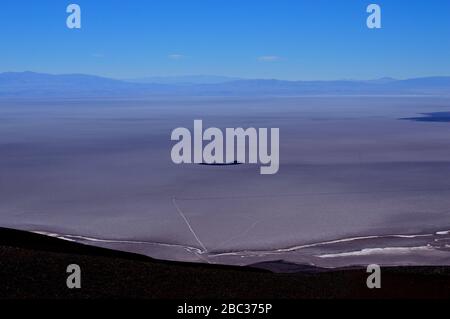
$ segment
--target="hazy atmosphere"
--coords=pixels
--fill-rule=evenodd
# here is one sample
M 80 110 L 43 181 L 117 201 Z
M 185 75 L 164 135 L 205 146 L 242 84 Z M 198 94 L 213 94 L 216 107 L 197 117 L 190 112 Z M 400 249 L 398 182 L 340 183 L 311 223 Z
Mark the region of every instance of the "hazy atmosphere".
M 166 260 L 243 265 L 282 260 L 299 264 L 336 267 L 376 263 L 382 265 L 450 265 L 450 18 L 449 0 L 418 1 L 378 1 L 380 25 L 371 29 L 367 1 L 242 1 L 232 0 L 78 1 L 80 22 L 71 20 L 66 2 L 38 1 L 29 2 L 5 0 L 0 11 L 0 41 L 5 49 L 0 50 L 0 226 L 31 231 L 75 242 L 139 253 Z M 193 129 L 194 120 L 202 120 L 205 127 L 228 128 L 279 128 L 279 172 L 267 176 L 259 174 L 259 166 L 233 161 L 219 165 L 175 164 L 171 157 L 173 129 L 181 128 Z

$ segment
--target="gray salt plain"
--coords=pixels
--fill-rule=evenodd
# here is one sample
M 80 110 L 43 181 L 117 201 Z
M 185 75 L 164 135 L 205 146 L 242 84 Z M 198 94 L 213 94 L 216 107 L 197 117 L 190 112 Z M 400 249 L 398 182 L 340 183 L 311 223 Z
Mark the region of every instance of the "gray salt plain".
M 372 263 L 387 265 L 450 265 L 450 123 L 443 121 L 429 122 L 403 119 L 421 117 L 421 113 L 450 112 L 450 97 L 321 97 L 233 98 L 229 97 L 157 98 L 146 100 L 124 100 L 0 101 L 0 226 L 27 230 L 88 244 L 140 253 L 161 259 L 243 265 L 276 260 L 330 267 Z M 256 165 L 221 166 L 176 165 L 171 162 L 171 131 L 177 127 L 193 128 L 193 119 L 202 119 L 205 127 L 280 127 L 280 170 L 277 175 L 261 176 Z

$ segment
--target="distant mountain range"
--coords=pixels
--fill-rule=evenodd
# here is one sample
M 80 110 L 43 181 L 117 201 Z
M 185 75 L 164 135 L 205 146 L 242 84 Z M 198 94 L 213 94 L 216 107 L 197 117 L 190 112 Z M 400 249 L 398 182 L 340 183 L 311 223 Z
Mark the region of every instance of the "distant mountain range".
M 156 77 L 150 77 L 138 78 L 126 80 L 127 82 L 153 84 L 174 84 L 181 85 L 204 84 L 217 84 L 229 82 L 234 81 L 242 80 L 241 78 L 233 77 L 220 76 L 202 75 L 190 75 L 188 76 L 178 76 Z
M 121 97 L 125 98 L 136 97 L 165 96 L 180 95 L 203 96 L 213 95 L 218 96 L 297 96 L 320 95 L 450 95 L 450 77 L 431 77 L 400 80 L 389 78 L 364 81 L 349 80 L 331 81 L 293 81 L 254 79 L 243 79 L 214 76 L 159 77 L 129 80 L 119 80 L 96 76 L 77 74 L 54 75 L 30 72 L 10 73 L 0 73 L 0 97 L 18 97 L 22 98 L 55 97 L 81 98 L 96 97 L 100 98 L 111 97 Z

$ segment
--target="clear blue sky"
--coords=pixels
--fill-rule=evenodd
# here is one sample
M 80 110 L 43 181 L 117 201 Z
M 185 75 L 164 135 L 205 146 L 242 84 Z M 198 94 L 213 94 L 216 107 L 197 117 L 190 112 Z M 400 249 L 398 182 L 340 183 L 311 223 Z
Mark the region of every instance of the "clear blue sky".
M 121 78 L 152 76 L 202 74 L 235 76 L 251 78 L 308 79 L 368 79 L 388 76 L 402 78 L 442 75 L 450 75 L 450 0 L 386 0 L 382 1 L 342 0 L 111 0 L 1 0 L 0 5 L 0 71 L 30 71 L 56 73 L 85 73 Z M 369 30 L 366 26 L 366 6 L 371 3 L 381 4 L 383 30 Z M 82 7 L 82 30 L 69 30 L 66 26 L 66 5 L 76 3 Z

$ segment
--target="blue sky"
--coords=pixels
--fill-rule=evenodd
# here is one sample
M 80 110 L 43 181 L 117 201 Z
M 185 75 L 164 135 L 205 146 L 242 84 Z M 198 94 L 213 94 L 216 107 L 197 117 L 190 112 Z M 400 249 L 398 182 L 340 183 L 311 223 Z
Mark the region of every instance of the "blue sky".
M 0 4 L 0 71 L 30 71 L 56 73 L 85 73 L 120 78 L 175 75 L 202 74 L 234 76 L 250 78 L 273 78 L 297 80 L 338 79 L 370 79 L 388 76 L 399 78 L 444 75 L 450 75 L 450 0 L 388 0 L 384 1 L 336 0 L 125 0 L 33 0 L 2 0 Z M 66 27 L 66 6 L 75 2 L 82 7 L 82 30 L 71 30 Z M 366 27 L 366 7 L 371 3 L 381 4 L 383 29 L 371 30 Z

